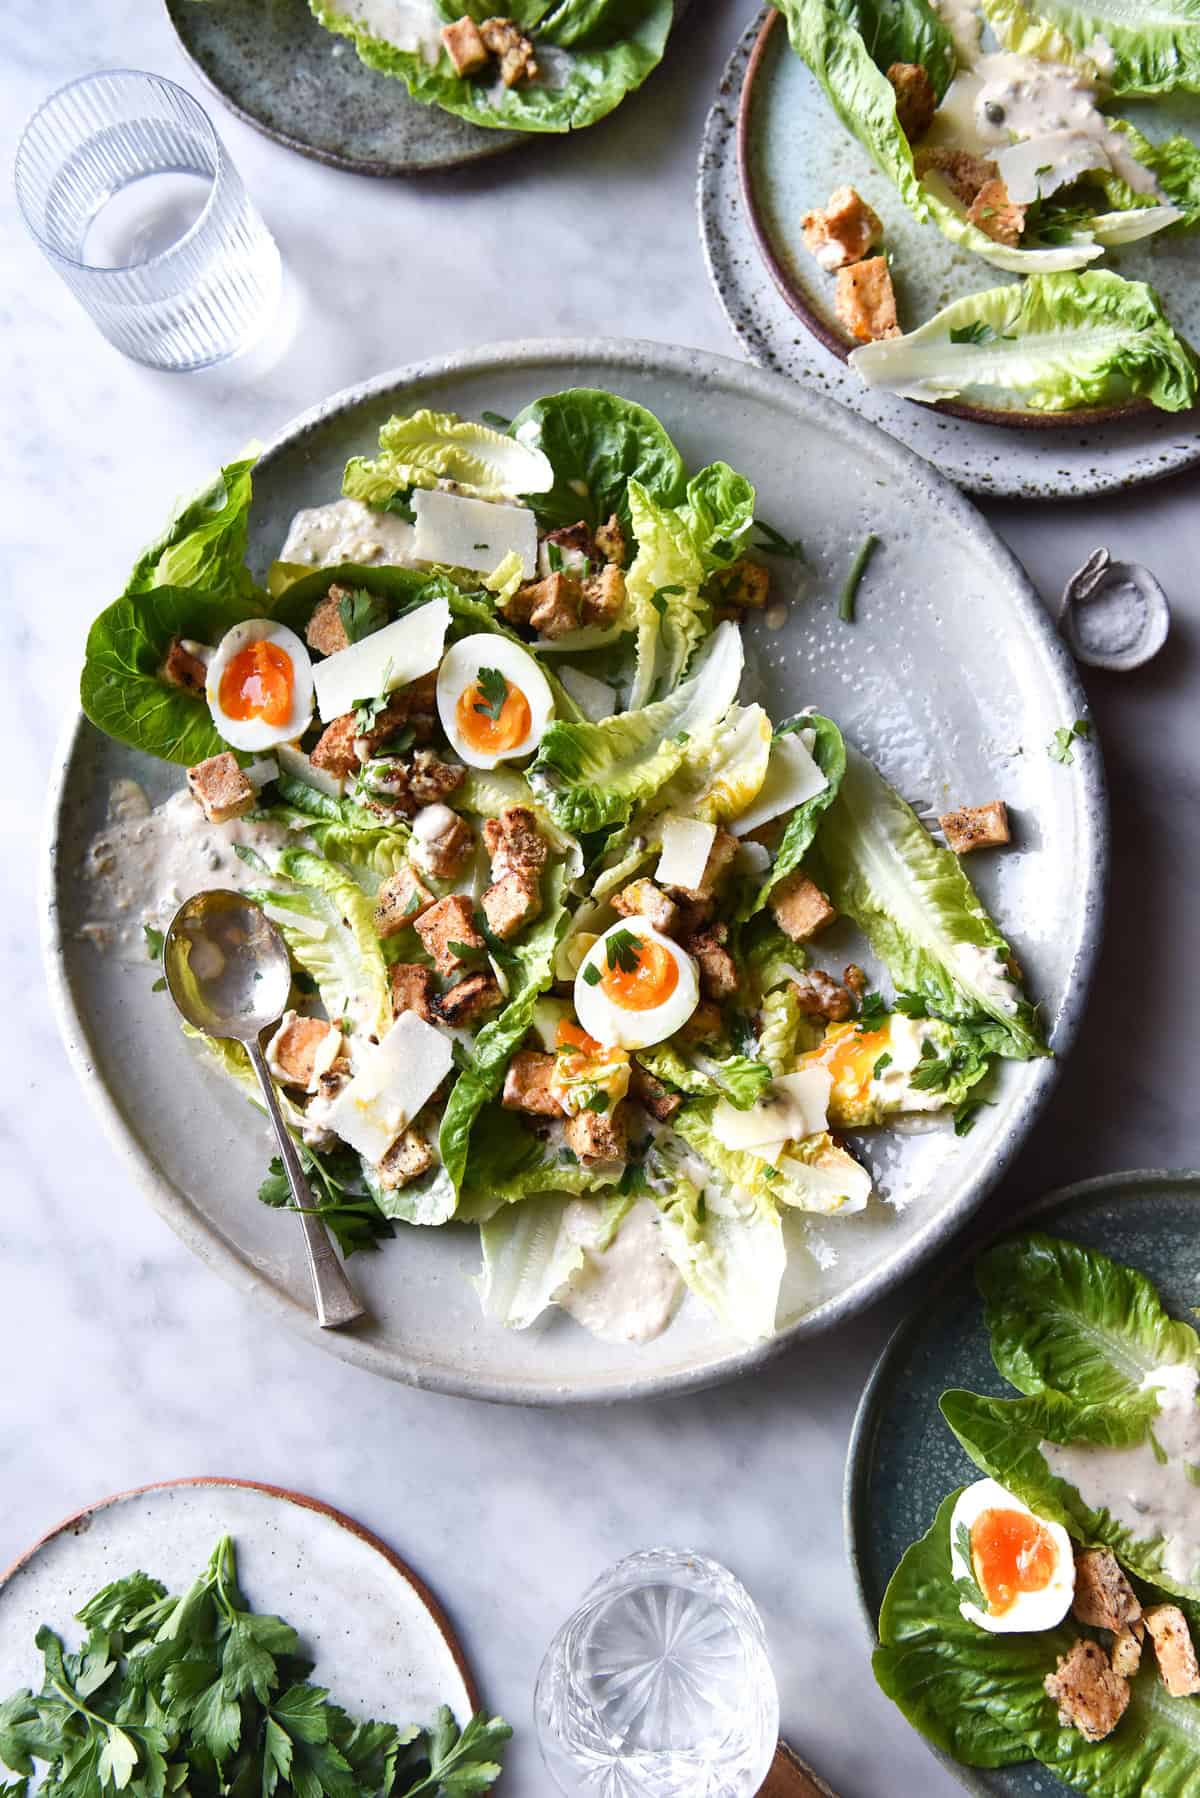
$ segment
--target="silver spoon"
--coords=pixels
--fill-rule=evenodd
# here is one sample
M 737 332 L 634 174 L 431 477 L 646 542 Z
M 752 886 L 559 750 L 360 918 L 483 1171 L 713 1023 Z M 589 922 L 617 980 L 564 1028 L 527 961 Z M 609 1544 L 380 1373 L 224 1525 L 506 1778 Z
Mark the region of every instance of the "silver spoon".
M 181 1014 L 203 1034 L 238 1041 L 244 1046 L 259 1081 L 302 1226 L 319 1324 L 324 1328 L 338 1328 L 365 1314 L 317 1212 L 294 1142 L 284 1122 L 259 1040 L 264 1029 L 278 1021 L 286 1008 L 292 977 L 289 955 L 282 936 L 257 904 L 234 892 L 216 888 L 196 894 L 182 905 L 170 924 L 164 943 L 163 966 L 168 989 Z

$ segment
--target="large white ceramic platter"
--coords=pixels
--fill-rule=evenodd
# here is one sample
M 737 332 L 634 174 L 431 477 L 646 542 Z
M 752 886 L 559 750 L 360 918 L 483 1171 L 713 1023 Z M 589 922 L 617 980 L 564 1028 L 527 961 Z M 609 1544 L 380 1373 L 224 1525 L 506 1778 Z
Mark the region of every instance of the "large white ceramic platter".
M 662 418 L 691 467 L 721 456 L 758 483 L 760 517 L 804 545 L 808 561 L 776 564 L 777 593 L 788 604 L 784 627 L 748 626 L 745 698 L 761 697 L 777 718 L 812 702 L 832 714 L 910 799 L 926 806 L 1004 796 L 1015 818 L 1015 847 L 972 868 L 987 901 L 1011 937 L 1060 1056 L 1072 1042 L 1098 940 L 1107 852 L 1106 809 L 1098 746 L 1090 744 L 1065 768 L 1046 754 L 1054 732 L 1085 709 L 1073 668 L 1024 573 L 974 510 L 938 473 L 873 427 L 782 378 L 697 351 L 594 340 L 505 344 L 383 376 L 303 416 L 267 449 L 256 478 L 251 560 L 265 572 L 294 510 L 336 494 L 347 456 L 371 451 L 384 418 L 421 406 L 512 415 L 530 399 L 575 384 L 603 386 L 649 406 Z M 65 742 L 51 800 L 46 939 L 49 971 L 69 1049 L 138 1186 L 189 1245 L 262 1307 L 356 1364 L 414 1384 L 494 1399 L 544 1403 L 617 1399 L 691 1387 L 751 1371 L 780 1346 L 848 1317 L 904 1276 L 971 1213 L 1025 1138 L 1055 1079 L 1055 1060 L 1005 1065 L 995 1104 L 961 1141 L 947 1129 L 866 1146 L 883 1199 L 852 1219 L 791 1220 L 795 1240 L 774 1343 L 747 1350 L 689 1300 L 665 1334 L 647 1346 L 601 1343 L 564 1317 L 521 1334 L 484 1320 L 470 1282 L 479 1262 L 475 1231 L 403 1229 L 395 1240 L 351 1263 L 371 1318 L 341 1334 L 317 1331 L 295 1219 L 260 1206 L 254 1196 L 271 1151 L 263 1122 L 183 1040 L 164 995 L 151 993 L 153 968 L 119 963 L 80 935 L 87 911 L 81 864 L 116 777 L 137 777 L 156 799 L 177 787 L 182 774 L 117 747 L 80 720 Z M 881 539 L 853 626 L 838 621 L 835 594 L 866 531 Z M 832 933 L 821 941 L 822 960 L 839 967 L 855 946 Z

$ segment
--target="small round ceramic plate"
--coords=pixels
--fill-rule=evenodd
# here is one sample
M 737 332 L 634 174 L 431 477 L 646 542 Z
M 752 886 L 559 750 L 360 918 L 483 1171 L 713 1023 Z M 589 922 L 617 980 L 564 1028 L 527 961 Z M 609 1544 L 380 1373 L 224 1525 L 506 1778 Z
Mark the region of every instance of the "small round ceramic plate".
M 316 1677 L 357 1716 L 424 1725 L 445 1704 L 462 1724 L 479 1708 L 479 1695 L 451 1626 L 427 1587 L 383 1542 L 341 1513 L 310 1497 L 259 1484 L 219 1478 L 197 1478 L 155 1485 L 107 1498 L 57 1524 L 0 1576 L 0 1694 L 41 1683 L 41 1661 L 33 1640 L 40 1623 L 47 1622 L 74 1647 L 79 1629 L 71 1620 L 84 1601 L 109 1582 L 139 1568 L 161 1581 L 172 1594 L 184 1591 L 205 1567 L 218 1540 L 227 1533 L 234 1539 L 240 1584 L 253 1610 L 282 1616 L 298 1630 L 304 1650 L 315 1662 Z
M 845 1541 L 872 1641 L 885 1588 L 905 1550 L 926 1532 L 946 1494 L 979 1475 L 941 1417 L 937 1401 L 949 1386 L 998 1397 L 1015 1396 L 992 1363 L 981 1301 L 972 1273 L 974 1256 L 959 1265 L 893 1336 L 877 1364 L 860 1402 L 848 1453 L 845 1496 Z M 1082 1243 L 1145 1273 L 1156 1284 L 1169 1310 L 1189 1320 L 1200 1285 L 1200 1172 L 1135 1171 L 1092 1179 L 1048 1195 L 1021 1217 L 1016 1227 L 1036 1229 Z M 937 1755 L 968 1790 L 992 1798 L 1057 1798 L 1071 1791 L 1035 1761 L 989 1771 L 965 1767 Z
M 532 399 L 574 385 L 604 387 L 646 405 L 662 419 L 691 468 L 722 457 L 756 481 L 759 516 L 804 545 L 807 562 L 777 561 L 773 581 L 784 610 L 748 624 L 745 693 L 781 717 L 810 702 L 831 714 L 919 808 L 1004 796 L 1017 832 L 1009 852 L 973 858 L 972 877 L 1011 938 L 1060 1057 L 1074 1037 L 1099 939 L 1107 854 L 1106 805 L 1098 745 L 1083 746 L 1068 769 L 1046 753 L 1053 736 L 1085 708 L 1073 664 L 1022 570 L 970 505 L 928 466 L 852 415 L 786 381 L 739 363 L 666 345 L 563 341 L 503 344 L 400 371 L 348 391 L 292 424 L 265 453 L 256 472 L 249 555 L 261 577 L 298 509 L 335 496 L 349 455 L 372 454 L 385 419 L 424 406 L 478 417 L 488 409 L 510 417 Z M 973 1211 L 1027 1135 L 1055 1080 L 1056 1060 L 1003 1064 L 994 1105 L 964 1139 L 944 1128 L 862 1142 L 883 1199 L 852 1218 L 789 1217 L 790 1255 L 775 1340 L 752 1349 L 732 1339 L 696 1301 L 687 1301 L 664 1334 L 646 1345 L 598 1340 L 563 1316 L 522 1333 L 485 1320 L 470 1281 L 480 1265 L 477 1231 L 409 1228 L 351 1266 L 370 1318 L 337 1334 L 317 1329 L 295 1220 L 255 1202 L 271 1154 L 265 1122 L 184 1038 L 146 963 L 125 964 L 87 940 L 88 886 L 80 870 L 117 778 L 135 778 L 156 801 L 181 786 L 181 771 L 119 747 L 80 720 L 65 745 L 51 800 L 47 958 L 64 1034 L 88 1091 L 129 1162 L 133 1179 L 191 1246 L 267 1309 L 333 1352 L 388 1376 L 472 1396 L 545 1403 L 619 1399 L 693 1387 L 748 1371 L 793 1339 L 833 1326 L 898 1281 Z M 851 627 L 837 618 L 837 592 L 867 531 L 881 539 Z M 842 926 L 822 940 L 823 953 L 839 967 L 857 948 Z
M 697 197 L 709 271 L 731 326 L 751 358 L 830 393 L 895 435 L 972 492 L 1035 498 L 1093 494 L 1158 478 L 1200 461 L 1200 425 L 1195 414 L 1171 415 L 1140 407 L 1121 415 L 1088 413 L 1058 423 L 1025 413 L 1005 419 L 955 406 L 927 406 L 868 389 L 846 364 L 848 342 L 832 310 L 833 278 L 822 273 L 803 247 L 799 220 L 840 184 L 853 184 L 882 217 L 894 259 L 902 316 L 922 321 L 956 297 L 1011 281 L 915 220 L 866 152 L 835 118 L 816 81 L 790 46 L 781 16 L 768 10 L 749 26 L 733 55 L 706 128 Z M 1147 241 L 1107 260 L 1125 276 L 1150 281 L 1163 296 L 1169 314 L 1186 336 L 1200 338 L 1200 240 L 1188 235 Z M 1153 107 L 1128 106 L 1125 113 L 1157 135 L 1167 126 L 1200 138 L 1200 100 L 1192 96 Z

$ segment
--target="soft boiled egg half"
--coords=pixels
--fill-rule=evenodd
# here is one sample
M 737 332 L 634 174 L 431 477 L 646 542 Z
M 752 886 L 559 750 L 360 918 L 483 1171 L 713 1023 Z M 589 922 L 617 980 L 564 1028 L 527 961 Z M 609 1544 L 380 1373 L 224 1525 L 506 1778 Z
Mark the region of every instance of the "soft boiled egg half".
M 479 633 L 458 640 L 444 655 L 439 668 L 436 691 L 439 716 L 449 742 L 467 765 L 487 770 L 504 761 L 530 755 L 537 747 L 553 712 L 553 697 L 548 681 L 532 656 L 521 646 L 495 634 Z
M 634 1050 L 655 1044 L 671 1036 L 689 1020 L 699 1001 L 698 969 L 693 957 L 640 916 L 621 920 L 597 939 L 581 963 L 574 983 L 574 1005 L 581 1028 L 603 1046 Z
M 1073 1601 L 1076 1565 L 1071 1540 L 1063 1527 L 1037 1516 L 1021 1500 L 993 1479 L 983 1479 L 963 1490 L 954 1507 L 950 1524 L 952 1574 L 964 1596 L 959 1608 L 964 1618 L 993 1633 L 1037 1632 L 1055 1627 L 1065 1616 Z M 967 1591 L 983 1599 L 982 1608 Z
M 234 626 L 219 643 L 208 665 L 206 695 L 216 730 L 231 747 L 246 751 L 260 751 L 299 738 L 312 720 L 314 697 L 312 666 L 305 644 L 287 627 L 267 619 L 252 619 Z

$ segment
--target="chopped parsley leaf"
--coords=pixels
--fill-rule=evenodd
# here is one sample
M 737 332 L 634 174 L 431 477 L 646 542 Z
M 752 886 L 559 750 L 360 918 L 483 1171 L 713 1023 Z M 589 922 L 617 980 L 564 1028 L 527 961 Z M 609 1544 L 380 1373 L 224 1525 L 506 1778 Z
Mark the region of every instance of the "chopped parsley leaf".
M 600 970 L 593 964 L 587 964 L 582 970 L 582 978 L 587 985 L 592 986 L 599 985 L 601 978 Z
M 608 968 L 630 974 L 635 973 L 640 963 L 643 944 L 640 937 L 627 929 L 619 929 L 612 932 L 605 940 L 605 950 Z
M 472 707 L 473 711 L 493 721 L 499 720 L 510 691 L 509 683 L 499 670 L 488 667 L 481 667 L 478 672 L 476 683 L 477 698 Z
M 585 1102 L 584 1110 L 601 1115 L 608 1111 L 610 1101 L 608 1093 L 601 1089 L 596 1089 Z
M 165 933 L 148 923 L 143 923 L 143 929 L 148 957 L 151 961 L 161 961 L 165 937 Z
M 1060 727 L 1055 730 L 1053 738 L 1047 749 L 1049 756 L 1055 761 L 1065 765 L 1074 764 L 1072 745 L 1075 740 L 1089 741 L 1092 731 L 1091 721 L 1084 719 L 1078 719 L 1069 727 Z
M 353 644 L 374 633 L 387 623 L 388 609 L 384 601 L 364 589 L 357 589 L 341 597 L 338 607 L 338 614 L 349 644 Z

